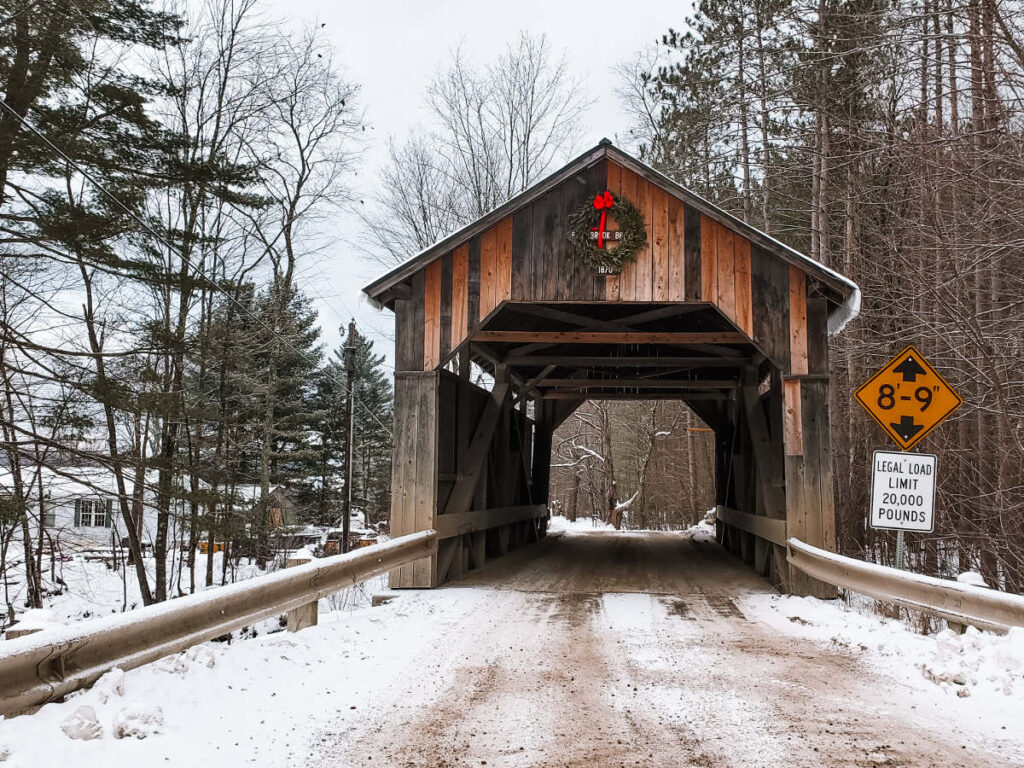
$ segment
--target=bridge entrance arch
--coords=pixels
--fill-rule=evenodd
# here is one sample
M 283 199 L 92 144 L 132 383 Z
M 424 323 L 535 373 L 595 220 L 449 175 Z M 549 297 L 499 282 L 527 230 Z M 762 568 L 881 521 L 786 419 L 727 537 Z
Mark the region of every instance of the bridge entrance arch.
M 836 549 L 828 410 L 828 337 L 856 314 L 860 292 L 852 282 L 723 211 L 605 141 L 497 209 L 402 264 L 364 289 L 371 299 L 395 312 L 395 417 L 391 531 L 394 536 L 435 528 L 441 537 L 437 554 L 391 572 L 392 587 L 432 587 L 546 534 L 551 437 L 554 429 L 586 399 L 680 399 L 715 432 L 719 540 L 788 593 L 830 597 L 834 590 L 787 565 L 784 542 L 791 536 L 824 549 Z M 619 274 L 601 274 L 577 256 L 569 239 L 571 213 L 606 190 L 631 200 L 642 214 L 648 243 Z

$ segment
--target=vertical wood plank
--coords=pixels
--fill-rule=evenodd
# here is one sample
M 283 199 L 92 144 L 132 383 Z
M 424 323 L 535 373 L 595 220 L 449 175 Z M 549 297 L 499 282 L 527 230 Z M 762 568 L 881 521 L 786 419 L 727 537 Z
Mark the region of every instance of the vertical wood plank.
M 576 300 L 589 301 L 605 301 L 607 288 L 606 283 L 606 277 L 576 256 L 576 284 L 574 288 L 572 298 Z M 586 194 L 590 195 L 595 192 L 603 192 L 608 189 L 608 162 L 604 161 L 593 164 L 588 169 L 587 174 L 588 178 Z
M 700 235 L 701 239 L 701 299 L 717 306 L 719 301 L 718 290 L 718 268 L 717 259 L 718 237 L 718 224 L 705 215 L 701 215 Z
M 783 386 L 784 401 L 783 410 L 783 431 L 786 456 L 803 455 L 803 437 L 801 391 L 801 379 L 783 379 Z
M 819 395 L 822 391 L 821 382 L 807 381 L 801 385 L 801 423 L 804 466 L 807 473 L 805 480 L 808 486 L 804 493 L 804 503 L 802 511 L 805 517 L 804 541 L 813 546 L 820 547 L 822 542 L 821 489 L 820 474 L 821 470 L 818 440 L 818 431 L 820 416 L 827 416 L 828 403 L 819 402 Z
M 560 190 L 556 188 L 534 202 L 533 227 L 533 289 L 531 301 L 551 301 L 556 299 L 557 263 L 557 233 L 559 222 L 559 212 Z
M 412 370 L 420 370 L 422 363 L 422 356 L 417 356 L 415 349 L 415 339 L 422 334 L 422 326 L 416 325 L 415 302 L 410 300 L 400 300 L 395 300 L 395 371 Z
M 512 217 L 506 217 L 496 226 L 497 246 L 495 276 L 496 275 L 494 301 L 495 306 L 511 298 L 512 255 L 514 230 Z
M 647 241 L 644 247 L 638 252 L 636 262 L 636 290 L 635 301 L 653 301 L 653 275 L 655 230 L 653 213 L 654 203 L 654 187 L 641 177 L 637 182 L 637 196 L 636 205 L 644 216 L 647 235 Z
M 415 513 L 414 531 L 430 530 L 435 524 L 437 493 L 437 443 L 438 439 L 437 408 L 439 373 L 435 372 L 432 376 L 422 377 L 418 384 L 418 412 L 416 442 L 415 493 L 414 497 Z M 434 586 L 436 582 L 436 557 L 418 559 L 414 564 L 414 586 Z
M 702 214 L 691 206 L 684 206 L 683 214 L 684 222 L 684 260 L 685 264 L 684 287 L 684 298 L 688 301 L 700 301 L 702 297 Z
M 736 313 L 734 263 L 734 233 L 726 227 L 719 225 L 717 229 L 718 237 L 717 257 L 718 261 L 718 305 L 721 311 L 731 320 L 735 321 Z
M 673 195 L 667 195 L 668 205 L 668 290 L 667 299 L 671 301 L 685 301 L 685 232 L 684 205 Z
M 441 260 L 437 259 L 429 264 L 424 270 L 424 341 L 423 370 L 432 370 L 439 364 L 440 350 L 440 321 L 441 299 Z
M 409 438 L 416 426 L 411 421 L 413 412 L 408 395 L 407 378 L 402 375 L 403 371 L 396 371 L 393 434 L 392 486 L 391 491 L 391 511 L 389 525 L 391 536 L 401 536 L 412 532 L 412 521 L 408 513 L 411 506 L 409 499 L 412 492 L 412 485 L 410 479 L 410 468 L 415 466 L 414 444 Z M 389 572 L 389 586 L 395 589 L 412 587 L 413 564 L 407 564 Z M 396 302 L 396 311 L 400 304 L 409 302 Z
M 437 484 L 437 410 L 437 386 L 440 374 L 436 372 L 397 372 L 395 379 L 395 407 L 391 529 L 393 535 L 403 535 L 433 528 L 435 523 Z M 390 575 L 390 585 L 395 588 L 434 587 L 436 574 L 436 557 L 430 556 L 392 571 Z
M 480 305 L 479 319 L 483 320 L 494 308 L 495 304 L 497 240 L 496 228 L 491 227 L 481 235 Z
M 828 311 L 827 300 L 822 297 L 815 297 L 806 299 L 807 313 L 806 333 L 807 337 L 807 366 L 809 374 L 829 374 L 829 369 L 827 315 Z
M 787 455 L 786 460 L 787 533 L 815 546 L 835 550 L 835 526 L 828 416 L 828 380 L 806 380 L 792 379 L 801 386 L 797 400 L 800 404 L 802 455 Z M 806 576 L 795 569 L 791 569 L 789 589 L 791 593 L 833 599 L 837 593 L 834 587 Z
M 654 235 L 652 244 L 653 256 L 653 275 L 652 296 L 654 301 L 667 301 L 669 297 L 669 248 L 670 244 L 669 225 L 669 194 L 657 186 L 650 185 L 652 199 L 653 231 Z
M 789 295 L 789 267 L 785 262 L 755 245 L 751 245 L 751 278 L 752 282 L 754 341 L 781 371 L 788 371 L 790 358 Z
M 753 340 L 753 319 L 750 242 L 744 237 L 736 235 L 734 239 L 734 260 L 736 320 L 737 327 Z
M 529 300 L 532 288 L 532 271 L 533 204 L 516 211 L 513 217 L 512 258 L 510 282 L 511 286 L 511 297 L 513 301 L 524 301 Z
M 606 160 L 607 188 L 613 195 L 617 199 L 621 191 L 622 168 L 612 160 Z
M 790 348 L 790 372 L 794 374 L 808 374 L 806 274 L 791 265 L 789 270 Z
M 635 260 L 624 265 L 619 277 L 619 289 L 621 301 L 634 301 L 637 297 L 637 276 L 638 266 Z M 640 208 L 637 195 L 638 178 L 635 173 L 628 169 L 621 167 L 621 196 L 627 199 Z
M 830 551 L 836 551 L 836 527 L 833 466 L 832 459 L 830 417 L 828 405 L 829 401 L 829 382 L 824 380 L 815 382 L 807 382 L 815 389 L 817 401 L 813 410 L 815 434 L 815 444 L 814 448 L 818 463 L 817 477 L 819 482 L 819 492 L 821 509 L 820 514 L 821 525 L 820 532 L 820 543 L 815 545 Z
M 609 160 L 607 163 L 607 188 L 612 194 L 617 201 L 622 193 L 622 170 L 620 166 Z M 607 275 L 605 278 L 605 293 L 604 298 L 608 301 L 619 301 L 621 297 L 620 286 L 620 275 Z
M 469 243 L 467 307 L 467 320 L 470 332 L 479 326 L 480 318 L 480 285 L 481 263 L 481 237 L 474 237 Z
M 572 214 L 588 197 L 592 197 L 587 172 L 581 172 L 563 182 L 560 186 L 559 211 L 555 229 L 554 247 L 555 269 L 556 267 L 555 297 L 559 302 L 574 299 L 574 289 L 577 279 L 577 259 L 575 251 L 567 237 L 568 222 Z
M 440 258 L 441 269 L 440 282 L 439 345 L 439 362 L 443 363 L 447 361 L 451 350 L 452 320 L 453 268 L 453 256 L 450 252 Z
M 606 292 L 605 299 L 608 301 L 616 302 L 621 300 L 620 281 L 620 275 L 607 275 L 605 278 Z
M 468 273 L 469 251 L 468 244 L 464 244 L 454 251 L 452 263 L 452 317 L 451 348 L 457 348 L 465 339 L 468 332 L 467 316 L 468 300 Z

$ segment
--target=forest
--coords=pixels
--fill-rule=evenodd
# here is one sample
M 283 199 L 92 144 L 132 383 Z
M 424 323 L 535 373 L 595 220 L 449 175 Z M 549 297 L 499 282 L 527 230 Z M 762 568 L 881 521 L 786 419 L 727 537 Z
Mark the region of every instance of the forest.
M 266 559 L 269 491 L 283 483 L 300 499 L 305 523 L 333 524 L 343 509 L 344 368 L 341 349 L 326 351 L 307 282 L 313 265 L 330 256 L 331 223 L 340 211 L 358 208 L 366 259 L 391 267 L 533 184 L 581 149 L 592 94 L 545 35 L 523 32 L 485 64 L 455 49 L 433 75 L 423 100 L 428 123 L 407 136 L 392 136 L 368 206 L 357 205 L 355 177 L 367 139 L 367 107 L 320 27 L 284 24 L 258 1 L 195 0 L 174 8 L 133 0 L 4 0 L 0 5 L 0 465 L 7 478 L 0 501 L 0 568 L 25 570 L 19 602 L 38 607 L 50 587 L 43 561 L 54 545 L 43 511 L 42 469 L 85 482 L 85 468 L 105 467 L 116 481 L 117 507 L 143 603 L 169 599 L 168 550 L 236 535 L 239 486 L 260 488 L 249 522 L 257 559 Z M 853 400 L 852 392 L 905 344 L 915 343 L 964 398 L 964 405 L 921 445 L 940 457 L 937 531 L 909 539 L 912 568 L 936 575 L 977 569 L 991 586 L 1024 592 L 1024 259 L 1019 255 L 1024 224 L 1024 9 L 1006 0 L 703 0 L 678 29 L 649 31 L 654 44 L 617 66 L 618 98 L 631 126 L 616 142 L 712 202 L 858 282 L 865 298 L 859 318 L 831 341 L 833 451 L 839 548 L 845 553 L 891 565 L 895 537 L 865 528 L 871 451 L 886 447 L 881 432 Z M 690 526 L 713 504 L 713 442 L 702 423 L 680 403 L 586 403 L 555 435 L 552 460 L 551 510 L 569 517 L 595 517 L 619 527 L 664 529 Z M 355 347 L 353 503 L 372 521 L 386 520 L 390 506 L 391 374 L 385 355 L 390 340 L 342 332 Z M 155 508 L 154 576 L 144 570 L 141 506 Z
M 833 383 L 830 407 L 839 551 L 890 565 L 895 561 L 895 534 L 866 528 L 872 450 L 888 448 L 883 434 L 853 399 L 853 392 L 904 345 L 915 344 L 943 373 L 965 401 L 950 420 L 923 441 L 921 449 L 937 454 L 940 470 L 936 531 L 908 538 L 911 568 L 928 574 L 949 576 L 975 569 L 990 584 L 1018 594 L 1024 589 L 1024 262 L 1020 248 L 1024 219 L 1021 89 L 1024 85 L 1024 16 L 1018 3 L 983 0 L 880 3 L 873 1 L 704 0 L 683 31 L 668 30 L 657 45 L 622 67 L 622 98 L 635 119 L 630 136 L 648 163 L 739 217 L 858 282 L 865 297 L 859 318 L 829 343 Z M 585 463 L 584 484 L 615 485 L 618 503 L 640 489 L 638 519 L 651 522 L 644 500 L 673 492 L 674 472 L 650 473 L 649 466 L 679 450 L 662 432 L 678 421 L 674 411 L 664 410 L 654 426 L 633 432 L 612 474 L 601 477 L 604 462 Z

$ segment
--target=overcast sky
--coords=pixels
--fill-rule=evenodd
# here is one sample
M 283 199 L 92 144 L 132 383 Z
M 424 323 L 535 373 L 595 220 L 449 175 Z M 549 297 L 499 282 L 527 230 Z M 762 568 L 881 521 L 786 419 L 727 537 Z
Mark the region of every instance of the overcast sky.
M 418 124 L 430 122 L 422 104 L 426 83 L 459 43 L 474 63 L 487 63 L 522 31 L 547 35 L 555 53 L 565 52 L 572 73 L 583 80 L 590 96 L 597 100 L 587 112 L 579 151 L 607 136 L 628 149 L 625 133 L 629 123 L 614 94 L 619 82 L 612 68 L 652 43 L 670 27 L 683 28 L 691 3 L 642 0 L 581 2 L 560 0 L 517 0 L 513 2 L 434 0 L 430 2 L 393 2 L 389 0 L 290 0 L 287 8 L 297 22 L 325 23 L 347 77 L 362 86 L 361 101 L 369 125 L 367 146 L 357 179 L 359 196 L 370 199 L 389 135 L 401 139 Z M 358 236 L 359 221 L 352 215 L 338 218 L 338 241 L 306 275 L 307 290 L 318 299 L 324 341 L 332 348 L 338 341 L 337 327 L 354 315 L 361 328 L 377 340 L 377 348 L 391 358 L 392 315 L 369 307 L 360 288 L 383 271 L 380 265 L 353 254 L 344 239 Z

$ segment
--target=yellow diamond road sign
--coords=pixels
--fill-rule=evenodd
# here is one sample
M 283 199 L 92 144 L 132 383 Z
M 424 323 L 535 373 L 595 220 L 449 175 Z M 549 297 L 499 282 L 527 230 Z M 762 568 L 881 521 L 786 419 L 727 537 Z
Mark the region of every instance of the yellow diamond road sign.
M 856 391 L 855 396 L 858 401 L 900 448 L 907 451 L 911 448 L 962 404 L 962 400 L 942 377 L 913 346 L 908 346 Z

